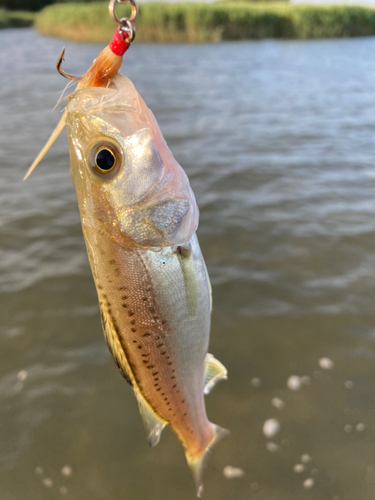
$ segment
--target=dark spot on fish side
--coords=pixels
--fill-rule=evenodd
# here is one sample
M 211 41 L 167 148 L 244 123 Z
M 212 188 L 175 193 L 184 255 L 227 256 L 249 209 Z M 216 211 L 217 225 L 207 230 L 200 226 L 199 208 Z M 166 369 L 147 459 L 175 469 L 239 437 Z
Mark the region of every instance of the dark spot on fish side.
M 155 367 L 154 365 L 150 365 L 146 367 L 149 369 L 151 369 Z
M 163 346 L 165 344 L 162 343 L 160 343 L 155 346 L 158 348 L 159 348 Z
M 119 289 L 119 291 L 123 291 L 127 289 L 128 288 L 124 286 L 120 286 Z
M 151 335 L 149 332 L 147 332 L 141 336 L 146 337 L 147 337 Z
M 134 334 L 136 331 L 136 329 L 135 328 L 131 328 L 131 330 Z
M 166 364 L 170 365 L 174 364 L 170 361 Z
M 116 264 L 115 263 L 115 260 L 111 260 L 108 262 L 112 265 Z
M 148 360 L 142 360 L 144 364 L 148 363 Z
M 125 295 L 120 298 L 123 300 L 127 300 L 128 298 L 129 297 Z
M 153 372 L 152 375 L 154 376 L 158 375 L 159 372 Z
M 130 317 L 134 315 L 134 312 L 132 311 L 128 311 L 128 316 Z
M 134 320 L 133 319 L 130 323 L 131 325 L 135 325 L 136 321 Z
M 142 345 L 140 343 L 138 346 L 138 349 L 142 349 Z
M 98 284 L 97 287 L 100 291 L 101 290 L 104 288 L 102 286 Z
M 137 340 L 133 340 L 133 343 L 137 343 Z
M 143 353 L 142 356 L 143 357 L 148 357 L 148 354 Z
M 155 335 L 155 340 L 159 340 L 161 338 L 157 335 Z
M 161 388 L 160 386 L 157 390 L 157 392 L 161 390 Z
M 123 303 L 125 304 L 122 304 L 123 309 L 124 308 L 127 308 L 127 304 Z
M 142 299 L 143 301 L 147 301 L 147 297 L 143 297 Z
M 173 388 L 177 387 L 177 384 L 175 384 L 172 386 Z

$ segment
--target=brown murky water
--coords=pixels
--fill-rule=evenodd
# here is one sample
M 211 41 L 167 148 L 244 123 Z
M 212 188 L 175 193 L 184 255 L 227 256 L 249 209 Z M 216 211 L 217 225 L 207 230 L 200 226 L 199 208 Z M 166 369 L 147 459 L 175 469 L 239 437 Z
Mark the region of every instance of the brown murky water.
M 206 402 L 211 421 L 231 430 L 231 435 L 214 450 L 206 473 L 205 500 L 373 500 L 375 493 L 375 88 L 374 38 L 350 40 L 237 43 L 214 45 L 135 45 L 126 56 L 123 72 L 132 79 L 157 118 L 174 155 L 188 173 L 201 210 L 199 237 L 213 283 L 214 309 L 210 351 L 228 367 L 230 380 L 217 386 Z M 194 499 L 194 489 L 179 442 L 166 430 L 157 449 L 148 448 L 134 396 L 112 362 L 102 335 L 96 297 L 83 242 L 74 190 L 69 180 L 67 141 L 62 137 L 30 179 L 22 184 L 21 177 L 58 120 L 59 112 L 50 113 L 65 83 L 54 70 L 55 60 L 64 42 L 40 37 L 31 31 L 0 31 L 0 151 L 0 494 L 1 500 L 54 499 L 95 500 Z M 83 73 L 97 53 L 100 46 L 67 44 L 65 69 L 71 73 Z M 227 465 L 244 470 L 243 478 L 227 479 L 222 473 Z

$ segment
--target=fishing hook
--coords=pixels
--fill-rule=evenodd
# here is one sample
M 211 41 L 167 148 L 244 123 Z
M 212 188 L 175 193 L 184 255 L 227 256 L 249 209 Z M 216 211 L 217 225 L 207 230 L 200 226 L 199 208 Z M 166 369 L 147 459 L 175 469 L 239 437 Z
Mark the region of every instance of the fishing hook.
M 56 63 L 56 68 L 59 73 L 64 77 L 70 80 L 80 81 L 79 80 L 83 77 L 77 77 L 70 75 L 66 73 L 61 69 L 61 65 L 64 60 L 65 48 L 64 46 L 60 54 Z
M 109 12 L 111 17 L 113 21 L 117 23 L 119 31 L 123 34 L 126 33 L 127 41 L 129 44 L 134 40 L 135 36 L 135 28 L 134 21 L 136 20 L 138 13 L 138 7 L 135 0 L 109 0 Z M 131 9 L 131 14 L 129 18 L 127 17 L 118 18 L 115 11 L 116 3 L 122 3 L 120 4 L 130 3 Z

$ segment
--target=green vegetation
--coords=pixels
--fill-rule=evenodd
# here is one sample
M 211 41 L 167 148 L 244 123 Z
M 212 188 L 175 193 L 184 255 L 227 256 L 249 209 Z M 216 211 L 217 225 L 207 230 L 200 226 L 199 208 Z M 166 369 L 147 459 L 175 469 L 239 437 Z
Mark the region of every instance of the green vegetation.
M 0 11 L 2 7 L 3 8 L 14 11 L 38 11 L 48 5 L 56 3 L 68 2 L 72 0 L 0 0 Z M 75 0 L 81 2 L 90 2 L 93 0 Z
M 137 30 L 137 41 L 150 42 L 215 42 L 225 40 L 237 40 L 271 38 L 323 38 L 365 36 L 375 35 L 375 9 L 355 6 L 329 6 L 293 5 L 286 3 L 258 3 L 230 1 L 211 4 L 197 3 L 181 3 L 177 4 L 155 3 L 142 4 L 136 24 Z M 107 42 L 112 36 L 114 25 L 108 14 L 107 3 L 96 2 L 89 4 L 76 3 L 51 5 L 41 11 L 36 20 L 36 29 L 42 34 L 80 41 Z
M 18 11 L 19 12 L 11 12 L 5 9 L 0 8 L 0 28 L 19 27 L 23 27 L 30 26 L 33 24 L 35 17 L 34 13 Z

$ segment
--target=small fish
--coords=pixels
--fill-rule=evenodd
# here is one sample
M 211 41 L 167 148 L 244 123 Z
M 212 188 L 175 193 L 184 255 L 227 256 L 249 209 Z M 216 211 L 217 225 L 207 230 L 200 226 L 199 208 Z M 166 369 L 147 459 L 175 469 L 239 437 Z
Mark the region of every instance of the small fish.
M 129 79 L 113 71 L 103 86 L 95 84 L 96 67 L 87 83 L 81 83 L 69 97 L 63 118 L 67 128 L 70 157 L 70 175 L 76 190 L 85 242 L 98 296 L 105 339 L 121 373 L 133 388 L 150 445 L 156 446 L 165 426 L 169 424 L 182 443 L 200 497 L 203 490 L 202 474 L 208 452 L 216 442 L 229 432 L 208 421 L 203 398 L 219 380 L 228 378 L 226 368 L 208 352 L 211 309 L 211 288 L 206 268 L 195 232 L 198 225 L 199 211 L 186 175 L 169 150 L 155 119 Z M 101 72 L 108 62 L 100 63 Z

